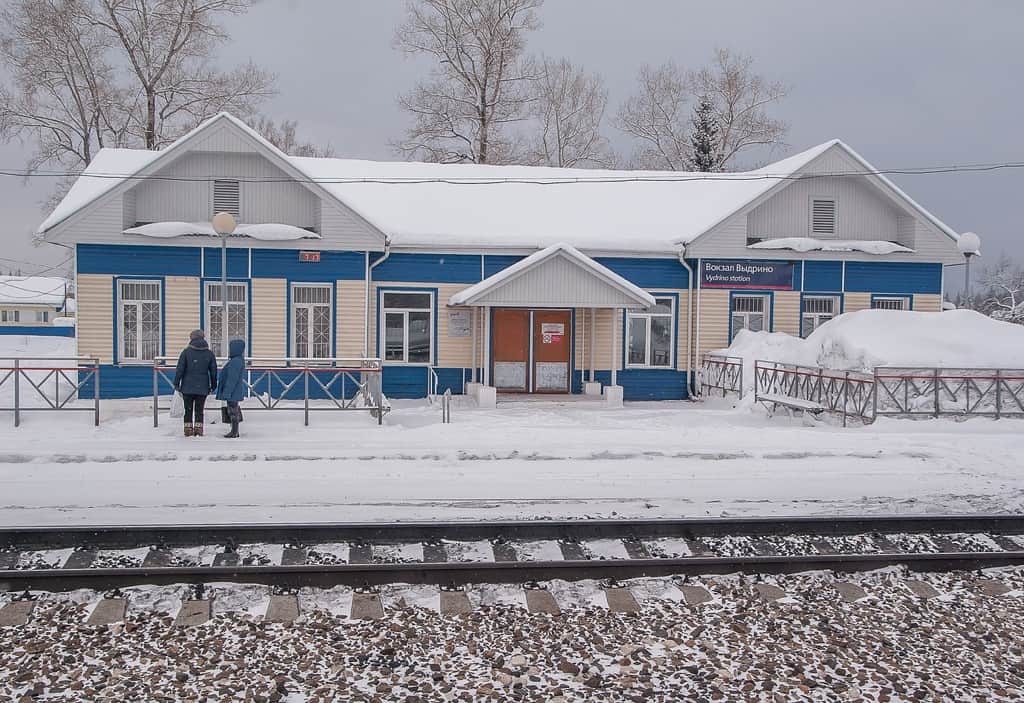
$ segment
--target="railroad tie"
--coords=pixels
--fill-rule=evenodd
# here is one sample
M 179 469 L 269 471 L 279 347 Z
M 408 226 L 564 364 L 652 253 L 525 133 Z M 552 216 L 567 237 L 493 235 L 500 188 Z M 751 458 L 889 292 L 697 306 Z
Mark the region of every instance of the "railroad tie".
M 712 601 L 712 596 L 708 590 L 702 586 L 689 585 L 683 584 L 676 587 L 682 592 L 685 604 L 690 605 L 697 605 Z
M 282 553 L 281 566 L 300 566 L 306 564 L 307 554 L 307 549 L 298 547 L 285 547 Z
M 760 583 L 754 583 L 754 589 L 758 596 L 764 600 L 770 602 L 774 602 L 782 599 L 786 597 L 786 592 L 781 588 L 772 584 Z
M 21 601 L 13 601 L 0 608 L 0 627 L 22 626 L 26 624 L 35 606 L 35 601 L 29 600 L 23 600 Z
M 906 579 L 904 584 L 910 591 L 914 595 L 921 598 L 926 599 L 934 598 L 940 595 L 938 591 L 930 584 L 924 581 L 915 579 Z
M 861 600 L 867 597 L 867 592 L 859 585 L 851 582 L 841 581 L 836 581 L 833 585 L 835 589 L 838 593 L 842 601 L 846 603 L 853 603 Z
M 619 613 L 634 613 L 639 612 L 640 606 L 633 594 L 628 589 L 620 587 L 608 588 L 604 591 L 610 612 Z
M 547 589 L 539 588 L 530 588 L 525 590 L 528 613 L 544 613 L 555 616 L 561 616 L 561 610 L 557 602 L 551 593 Z
M 495 562 L 516 562 L 518 559 L 517 553 L 513 544 L 509 542 L 497 540 L 491 543 Z
M 448 561 L 448 558 L 446 546 L 441 542 L 425 542 L 423 545 L 423 557 L 425 563 L 444 563 Z
M 241 558 L 237 552 L 232 551 L 230 552 L 220 552 L 215 555 L 212 566 L 217 567 L 238 567 Z
M 9 570 L 14 569 L 19 557 L 19 552 L 15 551 L 4 551 L 0 553 L 0 570 Z
M 1002 596 L 1010 592 L 1011 588 L 1004 583 L 993 579 L 979 578 L 974 582 L 976 587 L 981 591 L 983 595 L 991 597 L 997 597 Z
M 283 595 L 272 595 L 270 598 L 264 620 L 266 622 L 290 623 L 297 619 L 299 615 L 299 605 L 297 595 Z
M 151 548 L 147 553 L 142 563 L 142 568 L 164 568 L 172 566 L 172 556 L 170 552 L 164 549 L 156 548 Z
M 98 551 L 90 549 L 75 549 L 69 556 L 64 565 L 64 569 L 89 569 L 97 557 Z
M 373 620 L 382 619 L 384 615 L 383 607 L 379 593 L 353 592 L 350 615 L 353 620 Z
M 211 614 L 211 601 L 207 600 L 184 600 L 174 622 L 174 627 L 191 627 L 204 624 L 209 621 Z
M 124 620 L 127 608 L 127 600 L 123 598 L 105 598 L 98 602 L 87 620 L 87 625 L 98 626 L 104 626 L 120 622 Z
M 350 564 L 370 564 L 374 563 L 372 545 L 363 543 L 350 543 L 349 560 Z
M 456 590 L 442 589 L 440 592 L 440 613 L 445 616 L 451 616 L 466 615 L 472 613 L 473 609 L 467 594 L 464 590 Z

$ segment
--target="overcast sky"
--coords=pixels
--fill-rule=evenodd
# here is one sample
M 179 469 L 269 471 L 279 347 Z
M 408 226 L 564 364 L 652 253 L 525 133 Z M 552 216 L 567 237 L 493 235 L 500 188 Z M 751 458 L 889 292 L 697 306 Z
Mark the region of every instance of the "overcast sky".
M 782 156 L 832 138 L 842 138 L 878 168 L 1024 161 L 1024 40 L 1024 1 L 965 2 L 926 0 L 892 2 L 879 0 L 743 2 L 660 0 L 549 0 L 540 12 L 544 26 L 529 39 L 529 51 L 568 58 L 604 76 L 610 95 L 610 114 L 631 93 L 639 66 L 671 59 L 689 68 L 707 62 L 716 46 L 752 54 L 759 71 L 792 87 L 775 114 L 792 125 Z M 278 74 L 280 94 L 265 106 L 270 117 L 299 120 L 303 138 L 332 143 L 339 156 L 380 159 L 396 158 L 387 145 L 407 124 L 395 101 L 423 72 L 424 64 L 406 58 L 392 46 L 393 30 L 404 14 L 402 0 L 264 0 L 247 15 L 228 22 L 233 41 L 220 52 L 225 66 L 250 58 Z M 1024 260 L 1024 231 L 1017 208 L 1024 196 L 1024 168 L 991 172 L 893 177 L 912 197 L 958 231 L 974 230 L 982 236 L 988 260 L 1005 251 Z M 53 184 L 38 178 L 26 185 L 16 178 L 0 178 L 5 245 L 0 257 L 51 265 L 66 257 L 57 247 L 33 248 L 28 236 L 42 218 L 39 208 Z M 18 144 L 0 145 L 0 167 L 23 167 L 29 149 Z M 607 131 L 619 152 L 630 152 L 630 141 L 609 126 Z

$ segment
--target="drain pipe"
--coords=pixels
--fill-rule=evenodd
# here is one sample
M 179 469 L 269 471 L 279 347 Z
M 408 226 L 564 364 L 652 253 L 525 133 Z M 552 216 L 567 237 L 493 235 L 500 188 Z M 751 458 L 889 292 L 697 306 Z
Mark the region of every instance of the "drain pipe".
M 695 369 L 693 358 L 693 341 L 692 337 L 694 296 L 694 273 L 691 267 L 685 259 L 685 252 L 686 248 L 684 243 L 678 251 L 678 260 L 688 273 L 688 282 L 689 290 L 687 298 L 687 346 L 686 353 L 688 369 L 687 379 L 688 395 L 692 398 L 696 396 Z
M 391 253 L 391 244 L 390 239 L 385 239 L 384 252 L 382 257 L 372 263 L 369 260 L 369 253 L 367 250 L 366 255 L 364 309 L 364 338 L 363 353 L 364 359 L 368 357 L 370 345 L 370 321 L 371 291 L 372 275 L 373 269 L 388 259 Z

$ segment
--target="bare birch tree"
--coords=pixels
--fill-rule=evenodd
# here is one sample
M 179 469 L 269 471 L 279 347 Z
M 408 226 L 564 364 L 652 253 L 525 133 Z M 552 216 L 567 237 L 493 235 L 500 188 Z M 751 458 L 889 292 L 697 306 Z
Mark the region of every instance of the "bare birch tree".
M 981 307 L 987 314 L 996 319 L 1024 325 L 1024 269 L 1004 253 L 996 263 L 983 269 L 979 282 L 983 292 Z
M 314 143 L 300 140 L 297 134 L 298 123 L 294 120 L 284 120 L 279 123 L 265 116 L 261 116 L 252 123 L 253 128 L 280 150 L 291 156 L 310 157 L 334 157 L 334 150 L 331 144 L 320 146 Z
M 742 152 L 752 147 L 761 146 L 773 147 L 781 145 L 788 131 L 788 124 L 769 115 L 768 109 L 785 97 L 788 91 L 782 83 L 768 80 L 754 71 L 752 56 L 734 53 L 727 49 L 717 49 L 712 64 L 699 70 L 691 79 L 695 94 L 709 97 L 715 108 L 715 115 L 719 128 L 719 150 L 723 164 L 729 165 Z
M 631 167 L 664 170 L 685 170 L 690 160 L 689 118 L 690 114 L 687 104 L 691 97 L 690 83 L 684 70 L 672 61 L 657 67 L 643 65 L 638 74 L 638 90 L 621 107 L 615 119 L 615 125 L 622 131 L 632 136 L 638 143 L 630 163 Z
M 262 100 L 273 94 L 274 77 L 251 62 L 227 72 L 221 72 L 212 66 L 212 54 L 217 43 L 228 38 L 217 22 L 222 16 L 245 13 L 253 0 L 97 0 L 99 12 L 93 12 L 93 21 L 110 32 L 120 45 L 138 92 L 130 113 L 134 117 L 132 128 L 147 149 L 159 149 L 196 124 L 222 110 L 229 110 L 243 117 L 251 115 Z
M 530 62 L 524 59 L 526 34 L 540 26 L 536 11 L 544 0 L 410 0 L 407 5 L 405 22 L 396 30 L 395 44 L 407 54 L 428 56 L 435 61 L 428 77 L 399 99 L 400 106 L 412 116 L 412 124 L 403 139 L 394 146 L 408 158 L 440 162 L 508 163 L 515 160 L 519 146 L 514 135 L 508 134 L 507 125 L 525 119 L 532 98 L 530 88 L 536 76 Z
M 114 69 L 108 59 L 112 39 L 83 20 L 89 10 L 83 0 L 15 0 L 4 7 L 0 15 L 0 56 L 11 73 L 11 85 L 0 86 L 0 138 L 34 139 L 36 148 L 28 163 L 30 173 L 49 163 L 74 169 L 89 163 L 98 149 L 106 145 L 120 146 L 124 133 L 124 116 L 114 109 L 122 97 L 115 85 Z
M 725 170 L 736 167 L 737 158 L 752 147 L 781 145 L 788 130 L 786 123 L 770 116 L 769 109 L 786 96 L 786 89 L 781 83 L 769 81 L 754 71 L 752 58 L 719 48 L 711 65 L 695 71 L 686 71 L 672 61 L 655 68 L 644 66 L 638 75 L 639 89 L 620 107 L 615 125 L 639 142 L 632 161 L 633 166 L 671 170 L 685 170 L 693 160 L 689 103 L 700 97 L 707 97 L 713 107 L 714 119 L 719 128 L 717 150 L 721 157 L 720 167 Z
M 539 68 L 531 114 L 536 121 L 536 132 L 531 131 L 527 155 L 528 163 L 560 167 L 613 167 L 615 156 L 606 137 L 602 133 L 602 124 L 607 103 L 607 93 L 600 75 L 587 73 L 581 68 L 564 59 L 558 61 L 543 57 L 538 63 Z

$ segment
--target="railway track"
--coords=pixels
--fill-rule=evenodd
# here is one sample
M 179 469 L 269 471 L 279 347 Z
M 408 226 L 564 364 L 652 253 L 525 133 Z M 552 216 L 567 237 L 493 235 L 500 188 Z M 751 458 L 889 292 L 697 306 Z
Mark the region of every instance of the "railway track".
M 967 570 L 1024 564 L 1024 515 L 808 517 L 715 519 L 528 521 L 470 522 L 122 526 L 0 529 L 0 590 L 62 591 L 83 588 L 102 590 L 142 584 L 256 583 L 279 587 L 375 586 L 390 583 L 430 584 L 455 587 L 473 583 L 528 583 L 548 580 L 619 579 L 654 576 L 734 573 L 789 573 L 811 570 L 854 572 L 901 564 L 915 571 Z

